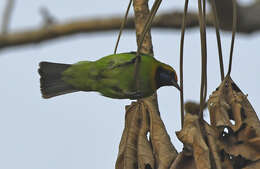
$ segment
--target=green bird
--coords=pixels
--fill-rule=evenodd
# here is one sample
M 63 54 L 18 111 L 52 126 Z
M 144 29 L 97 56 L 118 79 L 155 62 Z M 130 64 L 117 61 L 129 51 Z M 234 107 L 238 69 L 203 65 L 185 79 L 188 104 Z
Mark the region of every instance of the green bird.
M 109 55 L 102 58 L 96 61 L 82 61 L 75 64 L 65 64 L 45 62 L 41 62 L 39 70 L 42 96 L 44 98 L 48 98 L 78 91 L 96 91 L 107 97 L 119 99 L 137 99 L 150 96 L 159 88 L 163 86 L 174 86 L 179 89 L 180 89 L 177 83 L 177 76 L 175 71 L 172 67 L 157 60 L 153 57 L 143 54 L 141 56 L 141 60 L 139 63 L 138 80 L 136 81 L 134 76 L 136 55 L 135 51 L 130 53 L 124 53 Z

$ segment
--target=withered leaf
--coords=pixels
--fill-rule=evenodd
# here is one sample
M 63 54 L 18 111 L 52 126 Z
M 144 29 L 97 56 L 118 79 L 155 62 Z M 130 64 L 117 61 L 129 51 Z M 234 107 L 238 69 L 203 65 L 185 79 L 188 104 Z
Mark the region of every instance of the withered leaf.
M 153 152 L 155 156 L 157 166 L 155 166 L 156 168 L 161 169 L 169 169 L 170 166 L 174 160 L 177 156 L 177 151 L 172 144 L 170 138 L 162 121 L 159 115 L 159 112 L 155 111 L 154 105 L 149 103 L 149 102 L 144 101 L 146 107 L 149 113 L 150 119 L 150 130 L 151 140 L 153 148 Z
M 234 169 L 233 164 L 231 160 L 227 158 L 224 158 L 224 159 L 222 163 L 222 168 L 225 169 Z
M 211 122 L 212 125 L 218 127 L 222 126 L 226 126 L 230 127 L 233 131 L 233 132 L 237 132 L 241 127 L 244 123 L 245 123 L 250 126 L 254 127 L 258 136 L 260 135 L 260 125 L 259 120 L 254 110 L 244 94 L 242 92 L 233 81 L 230 76 L 226 76 L 225 78 L 218 88 L 218 90 L 213 92 L 208 101 L 208 108 L 210 112 L 210 116 Z M 231 120 L 233 120 L 235 124 L 231 124 Z
M 139 132 L 138 123 L 140 120 L 140 114 L 138 111 L 139 107 L 138 103 L 133 102 L 130 107 L 127 107 L 125 119 L 125 126 L 122 137 L 120 142 L 119 149 L 118 157 L 116 163 L 116 169 L 127 169 L 131 168 L 132 169 L 136 169 L 138 168 L 137 151 L 137 140 Z
M 220 158 L 219 153 L 219 149 L 217 145 L 218 145 L 218 141 L 217 139 L 219 138 L 218 133 L 215 129 L 216 128 L 214 128 L 208 124 L 209 123 L 204 122 L 204 127 L 206 134 L 209 147 L 209 148 L 211 152 L 213 160 L 214 158 L 214 162 L 212 161 L 211 161 L 216 167 L 216 169 L 222 169 L 221 159 Z
M 210 112 L 210 119 L 211 125 L 212 125 L 218 128 L 219 127 L 227 126 L 231 128 L 233 127 L 232 123 L 229 121 L 234 119 L 232 112 L 232 105 L 230 105 L 230 98 L 227 98 L 231 95 L 228 95 L 232 89 L 229 84 L 229 78 L 226 77 L 220 85 L 217 90 L 212 93 L 208 101 L 208 108 Z
M 184 152 L 181 152 L 175 160 L 171 166 L 170 169 L 197 169 L 195 164 L 193 156 L 186 156 Z
M 224 128 L 232 129 L 224 139 L 220 139 L 219 145 L 219 149 L 223 148 L 226 153 L 231 155 L 237 157 L 241 156 L 241 158 L 252 161 L 256 161 L 260 159 L 259 144 L 260 143 L 258 138 L 260 133 L 260 125 L 259 120 L 254 110 L 247 99 L 247 98 L 233 81 L 230 76 L 226 76 L 222 83 L 220 84 L 219 89 L 212 94 L 209 99 L 208 103 L 208 107 L 210 112 L 211 124 L 219 129 L 219 133 L 223 132 Z M 233 119 L 234 124 L 230 123 Z
M 243 168 L 241 169 L 260 169 L 260 161 L 256 161 L 256 162 L 250 164 Z
M 147 103 L 140 101 L 136 103 L 132 103 L 132 105 L 127 107 L 126 108 L 125 128 L 120 142 L 118 158 L 116 164 L 116 169 L 145 169 L 150 168 L 155 169 L 168 169 L 173 161 L 177 157 L 177 152 L 173 146 L 168 135 L 164 125 L 159 115 L 155 110 L 152 104 Z M 146 138 L 149 131 L 150 133 L 150 139 Z
M 260 151 L 260 137 L 256 137 L 248 140 L 248 144 L 249 144 L 253 147 L 258 151 Z
M 147 137 L 147 135 L 150 129 L 149 128 L 149 117 L 147 113 L 148 113 L 143 103 L 140 103 L 140 112 L 138 112 L 142 115 L 142 119 L 138 137 L 137 151 L 138 159 L 138 168 L 141 169 L 145 169 L 149 167 L 152 169 L 153 169 L 155 163 L 154 160 L 153 151 L 150 143 Z
M 247 143 L 243 143 L 241 144 L 226 144 L 224 147 L 225 152 L 234 156 L 238 156 L 240 155 L 244 158 L 248 160 L 255 161 L 259 160 L 260 158 L 260 151 L 253 146 Z M 225 144 L 224 142 L 223 144 Z
M 193 115 L 189 113 L 188 112 L 185 116 L 184 121 L 184 125 L 181 131 L 180 132 L 176 132 L 176 134 L 179 140 L 183 142 L 186 145 L 188 145 L 192 147 L 193 151 L 193 157 L 195 161 L 196 167 L 199 169 L 210 169 L 211 167 L 210 158 L 209 154 L 210 155 L 209 149 L 203 138 L 203 136 L 201 132 L 199 122 L 199 118 L 197 115 Z
M 195 115 L 199 115 L 200 109 L 200 104 L 192 101 L 187 101 L 186 103 L 185 101 L 184 108 L 186 113 L 195 114 Z M 204 104 L 203 108 L 204 110 L 207 106 L 207 103 L 205 103 L 205 106 Z

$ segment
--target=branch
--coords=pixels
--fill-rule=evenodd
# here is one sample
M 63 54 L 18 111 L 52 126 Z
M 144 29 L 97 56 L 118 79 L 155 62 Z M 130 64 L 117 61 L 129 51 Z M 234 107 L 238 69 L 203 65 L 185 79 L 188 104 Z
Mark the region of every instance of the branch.
M 47 28 L 45 27 L 23 31 L 0 35 L 0 49 L 9 47 L 16 46 L 31 44 L 35 44 L 54 39 L 62 37 L 69 36 L 81 33 L 93 33 L 118 30 L 120 27 L 122 19 L 121 17 L 112 17 L 110 18 L 100 18 L 88 20 L 77 20 L 64 23 L 56 24 L 49 25 Z M 182 19 L 183 13 L 181 12 L 169 12 L 156 16 L 152 25 L 154 28 L 171 29 L 177 29 L 181 28 Z M 198 21 L 196 13 L 188 13 L 187 16 L 186 25 L 190 28 L 198 26 Z M 135 29 L 134 21 L 134 17 L 129 17 L 124 29 L 133 30 Z M 212 26 L 211 20 L 207 20 L 207 25 Z
M 109 19 L 103 19 L 83 20 L 73 21 L 61 24 L 54 24 L 50 25 L 46 28 L 47 27 L 42 27 L 42 28 L 23 31 L 8 34 L 2 35 L 0 35 L 0 48 L 4 48 L 14 46 L 24 45 L 29 44 L 38 43 L 58 38 L 76 34 L 81 33 L 90 33 L 104 31 L 112 30 L 116 30 L 120 27 L 121 19 L 122 18 L 111 18 Z M 134 22 L 132 17 L 131 21 L 127 23 L 127 27 L 135 28 L 134 27 Z
M 237 32 L 246 33 L 252 33 L 259 30 L 260 28 L 260 22 L 259 18 L 260 14 L 260 1 L 259 1 L 247 6 L 240 6 L 238 2 L 237 5 L 237 21 L 238 19 L 237 26 Z M 217 12 L 217 16 L 220 22 L 220 27 L 221 29 L 231 31 L 232 29 L 233 8 L 232 1 L 230 0 L 229 1 L 225 0 L 215 0 Z M 211 1 L 208 2 L 211 3 Z
M 4 48 L 8 47 L 38 43 L 66 36 L 69 36 L 80 33 L 93 33 L 107 31 L 112 31 L 117 30 L 120 28 L 122 17 L 112 17 L 110 18 L 97 19 L 87 20 L 77 20 L 65 23 L 59 24 L 53 24 L 48 26 L 48 29 L 45 27 L 23 31 L 16 32 L 8 34 L 0 35 L 0 48 Z M 178 29 L 181 25 L 182 12 L 177 12 L 175 13 L 167 13 L 159 15 L 155 18 L 153 26 L 157 28 L 176 28 Z M 197 26 L 197 15 L 194 13 L 189 13 L 187 19 L 187 26 L 192 27 Z M 134 30 L 135 26 L 133 17 L 128 19 L 126 24 L 125 29 L 129 29 Z
M 9 47 L 16 46 L 39 43 L 42 42 L 62 37 L 74 35 L 80 33 L 94 33 L 108 31 L 114 31 L 119 29 L 123 18 L 119 17 L 113 17 L 109 18 L 99 18 L 88 20 L 76 20 L 64 23 L 54 24 L 50 25 L 46 28 L 45 26 L 40 28 L 0 35 L 0 49 Z M 237 31 L 241 33 L 251 33 L 260 30 L 260 22 L 259 18 L 260 14 L 260 2 L 256 2 L 255 4 L 248 6 L 242 7 L 238 5 L 238 20 Z M 181 29 L 183 13 L 178 11 L 174 12 L 166 12 L 159 15 L 155 17 L 153 24 L 152 23 L 153 28 L 164 29 Z M 220 29 L 230 31 L 232 30 L 232 13 L 230 16 L 229 13 L 232 12 L 229 1 L 223 0 L 217 0 L 216 4 L 220 26 Z M 199 23 L 197 13 L 191 12 L 187 13 L 186 28 L 191 28 L 198 27 Z M 127 22 L 125 28 L 129 30 L 134 30 L 135 27 L 134 22 L 134 18 L 130 17 Z M 206 25 L 211 28 L 214 24 L 214 17 L 210 12 L 207 16 Z

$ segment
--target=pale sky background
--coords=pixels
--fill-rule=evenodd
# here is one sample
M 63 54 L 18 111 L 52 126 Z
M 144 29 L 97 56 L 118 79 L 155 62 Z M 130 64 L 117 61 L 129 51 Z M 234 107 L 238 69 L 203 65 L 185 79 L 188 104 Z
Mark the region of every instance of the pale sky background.
M 83 60 L 95 60 L 112 53 L 118 32 L 103 32 L 105 33 L 81 34 L 47 42 L 37 45 L 31 45 L 24 47 L 11 48 L 0 52 L 0 75 L 1 79 L 0 96 L 0 168 L 5 169 L 67 169 L 104 168 L 113 169 L 116 161 L 119 144 L 124 125 L 125 105 L 130 104 L 130 100 L 118 100 L 106 98 L 96 93 L 86 93 L 80 92 L 62 96 L 47 100 L 41 98 L 39 83 L 39 76 L 37 72 L 39 62 L 44 61 L 67 63 L 73 63 Z M 77 0 L 72 1 L 60 0 L 17 0 L 11 23 L 11 31 L 39 27 L 42 23 L 42 19 L 39 13 L 39 8 L 44 5 L 60 23 L 76 18 L 88 18 L 104 16 L 123 15 L 129 0 L 97 0 L 93 1 Z M 244 93 L 248 94 L 248 98 L 256 112 L 260 112 L 260 105 L 256 103 L 260 101 L 259 88 L 260 84 L 259 71 L 260 60 L 259 55 L 260 33 L 249 35 L 238 34 L 235 43 L 232 77 Z M 184 82 L 185 92 L 185 100 L 199 100 L 200 78 L 200 49 L 199 32 L 197 28 L 188 31 L 185 38 Z M 172 141 L 179 152 L 183 146 L 175 137 L 175 131 L 180 130 L 180 118 L 179 93 L 174 87 L 165 87 L 158 90 L 159 103 L 161 115 Z M 180 30 L 153 30 L 152 35 L 154 51 L 156 58 L 173 66 L 179 73 L 179 52 Z M 208 95 L 219 85 L 220 81 L 217 46 L 214 29 L 208 29 Z M 136 51 L 136 39 L 134 31 L 124 32 L 119 47 L 119 52 Z M 223 32 L 222 36 L 225 70 L 227 70 L 228 59 L 231 36 L 230 32 Z M 175 8 L 183 9 L 183 1 L 164 1 L 159 12 Z M 0 0 L 0 12 L 2 12 L 6 1 Z M 192 10 L 196 10 L 196 1 L 191 1 Z M 245 3 L 250 1 L 244 0 Z

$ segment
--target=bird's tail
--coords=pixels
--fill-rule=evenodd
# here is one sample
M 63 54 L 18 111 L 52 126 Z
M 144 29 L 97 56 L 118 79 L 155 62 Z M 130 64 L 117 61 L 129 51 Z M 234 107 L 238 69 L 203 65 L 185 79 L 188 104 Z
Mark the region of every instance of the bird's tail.
M 43 99 L 44 98 L 49 98 L 77 91 L 73 87 L 62 80 L 62 74 L 65 70 L 71 66 L 70 64 L 63 64 L 46 62 L 42 62 L 39 64 L 39 68 L 40 67 L 38 71 L 41 77 L 40 80 L 40 86 Z

